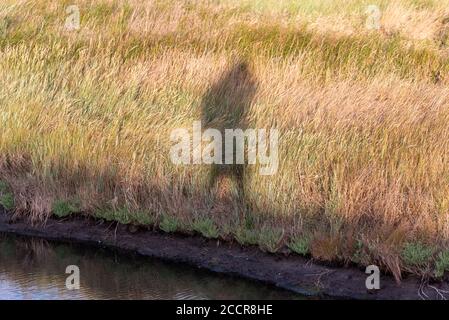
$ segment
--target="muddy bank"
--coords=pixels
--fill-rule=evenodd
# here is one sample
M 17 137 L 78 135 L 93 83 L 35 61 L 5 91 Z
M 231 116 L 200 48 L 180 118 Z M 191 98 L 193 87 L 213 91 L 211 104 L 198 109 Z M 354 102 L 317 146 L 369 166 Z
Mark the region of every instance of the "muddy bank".
M 440 299 L 444 297 L 440 290 L 449 290 L 449 286 L 447 282 L 422 286 L 420 279 L 410 277 L 406 279 L 399 285 L 389 276 L 381 276 L 381 289 L 375 292 L 368 292 L 365 287 L 366 274 L 361 270 L 354 268 L 336 268 L 317 264 L 307 259 L 294 255 L 287 256 L 262 253 L 258 248 L 243 248 L 236 244 L 207 240 L 197 237 L 164 234 L 150 231 L 144 231 L 130 232 L 126 226 L 107 223 L 81 218 L 75 218 L 62 221 L 49 219 L 45 225 L 37 226 L 32 226 L 24 221 L 11 221 L 11 215 L 0 209 L 0 232 L 12 233 L 27 236 L 40 237 L 51 240 L 79 242 L 135 252 L 141 255 L 187 264 L 217 272 L 243 277 L 267 283 L 305 295 L 314 296 L 362 299 L 419 299 L 426 296 L 432 299 Z

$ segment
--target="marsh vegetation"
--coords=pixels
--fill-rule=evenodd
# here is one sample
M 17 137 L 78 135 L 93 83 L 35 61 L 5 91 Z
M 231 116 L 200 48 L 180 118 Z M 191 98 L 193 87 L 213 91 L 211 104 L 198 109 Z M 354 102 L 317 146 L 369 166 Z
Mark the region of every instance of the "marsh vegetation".
M 449 123 L 448 58 L 449 2 L 425 0 L 376 1 L 382 13 L 380 30 L 366 30 L 366 8 L 372 1 L 357 0 L 345 1 L 310 0 L 298 1 L 245 0 L 199 1 L 76 1 L 81 13 L 80 30 L 70 31 L 64 29 L 65 9 L 72 1 L 3 1 L 0 5 L 1 30 L 0 49 L 0 204 L 36 224 L 53 214 L 62 217 L 81 214 L 128 224 L 144 225 L 170 232 L 198 233 L 206 237 L 232 240 L 273 252 L 286 247 L 319 260 L 378 265 L 400 278 L 402 271 L 441 277 L 448 268 L 449 222 Z M 209 165 L 176 166 L 169 159 L 170 133 L 174 128 L 190 127 L 193 121 L 205 119 L 210 127 L 221 128 L 228 126 L 279 129 L 279 170 L 274 176 L 259 175 L 257 166 L 237 166 L 231 170 Z M 244 61 L 244 72 L 231 72 Z

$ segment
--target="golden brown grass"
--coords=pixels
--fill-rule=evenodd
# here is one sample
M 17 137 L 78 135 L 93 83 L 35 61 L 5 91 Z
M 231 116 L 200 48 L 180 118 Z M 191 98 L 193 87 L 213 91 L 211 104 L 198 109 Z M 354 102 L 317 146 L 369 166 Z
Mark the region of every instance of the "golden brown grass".
M 369 264 L 376 263 L 400 277 L 400 271 L 407 268 L 400 252 L 407 243 L 422 243 L 438 252 L 444 249 L 449 239 L 449 176 L 448 161 L 449 115 L 447 26 L 449 1 L 378 1 L 383 14 L 381 31 L 366 31 L 365 26 L 367 1 L 231 1 L 80 1 L 81 29 L 75 32 L 64 31 L 65 7 L 73 3 L 38 0 L 1 2 L 0 19 L 7 21 L 6 36 L 0 38 L 0 180 L 6 182 L 14 197 L 16 214 L 29 217 L 32 222 L 44 221 L 62 202 L 72 211 L 127 223 L 164 225 L 167 230 L 190 232 L 197 229 L 206 234 L 214 234 L 217 227 L 220 237 L 255 244 L 272 251 L 294 239 L 310 239 L 310 251 L 315 258 Z M 235 64 L 243 60 L 248 64 L 248 71 L 257 88 L 240 122 L 251 128 L 277 127 L 280 131 L 279 170 L 275 176 L 260 176 L 256 167 L 248 166 L 243 177 L 243 191 L 232 178 L 209 186 L 212 167 L 206 165 L 176 166 L 169 161 L 170 133 L 173 128 L 191 127 L 192 122 L 201 118 L 205 98 Z M 230 98 L 216 90 L 216 101 Z M 413 268 L 414 272 L 427 273 L 427 268 Z

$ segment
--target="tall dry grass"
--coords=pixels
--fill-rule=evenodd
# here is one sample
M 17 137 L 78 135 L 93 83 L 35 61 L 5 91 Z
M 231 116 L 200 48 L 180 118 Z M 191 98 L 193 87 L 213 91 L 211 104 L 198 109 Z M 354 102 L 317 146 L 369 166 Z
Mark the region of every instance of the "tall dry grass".
M 379 264 L 399 277 L 402 270 L 425 274 L 431 272 L 438 252 L 445 250 L 449 236 L 448 140 L 449 136 L 448 51 L 447 42 L 449 1 L 379 1 L 382 17 L 380 31 L 366 31 L 365 26 L 367 1 L 254 1 L 78 1 L 81 13 L 81 30 L 72 33 L 64 29 L 65 9 L 72 2 L 34 1 L 8 1 L 0 3 L 0 18 L 7 32 L 0 39 L 0 180 L 5 182 L 14 197 L 14 211 L 36 223 L 44 220 L 53 213 L 78 213 L 121 222 L 157 226 L 169 231 L 198 232 L 206 236 L 234 239 L 244 244 L 256 244 L 266 251 L 276 251 L 285 246 L 322 260 L 337 260 L 362 264 Z M 169 159 L 170 133 L 173 128 L 191 127 L 193 121 L 200 119 L 205 108 L 214 108 L 210 101 L 228 101 L 233 92 L 227 90 L 213 90 L 218 86 L 238 88 L 241 77 L 225 77 L 243 59 L 248 66 L 247 76 L 254 80 L 255 91 L 239 121 L 242 126 L 257 128 L 277 127 L 280 131 L 279 170 L 275 176 L 260 176 L 257 167 L 247 166 L 241 183 L 229 176 L 209 184 L 214 168 L 206 165 L 176 166 Z M 404 247 L 409 243 L 421 243 L 435 254 L 423 263 L 404 259 Z

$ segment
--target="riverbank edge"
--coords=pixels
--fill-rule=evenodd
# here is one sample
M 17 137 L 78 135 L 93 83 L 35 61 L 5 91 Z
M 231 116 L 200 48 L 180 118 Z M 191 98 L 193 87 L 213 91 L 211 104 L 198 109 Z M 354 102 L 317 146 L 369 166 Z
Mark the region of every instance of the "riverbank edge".
M 216 240 L 210 240 L 197 236 L 186 236 L 146 230 L 131 231 L 127 226 L 109 222 L 99 221 L 82 217 L 60 220 L 49 218 L 44 225 L 32 225 L 24 220 L 11 219 L 11 214 L 0 208 L 0 232 L 67 242 L 75 242 L 132 252 L 140 255 L 178 263 L 182 263 L 216 272 L 258 281 L 308 296 L 320 296 L 326 298 L 365 299 L 421 299 L 423 291 L 431 299 L 442 298 L 440 290 L 449 290 L 449 285 L 446 281 L 422 287 L 422 281 L 415 277 L 410 277 L 397 284 L 391 276 L 381 275 L 380 280 L 381 289 L 370 292 L 366 289 L 365 282 L 369 275 L 356 268 L 332 267 L 318 264 L 309 259 L 295 255 L 268 254 L 255 247 L 243 247 L 235 243 L 228 243 Z

